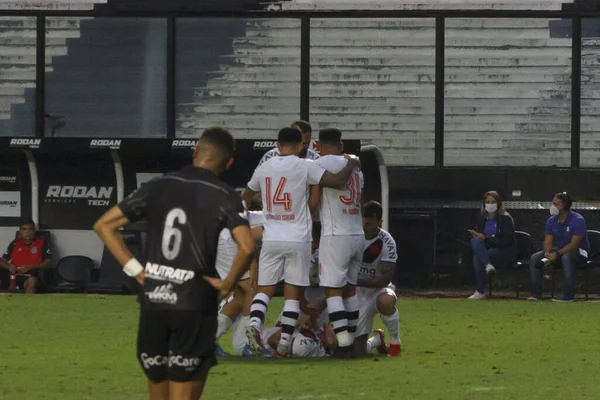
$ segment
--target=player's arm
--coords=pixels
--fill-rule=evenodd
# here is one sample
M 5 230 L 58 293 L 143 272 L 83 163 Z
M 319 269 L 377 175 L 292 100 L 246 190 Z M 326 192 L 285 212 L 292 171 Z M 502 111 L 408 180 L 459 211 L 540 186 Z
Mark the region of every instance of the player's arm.
M 320 204 L 322 196 L 322 187 L 318 185 L 311 185 L 310 187 L 309 204 L 310 211 L 313 212 L 317 211 L 318 208 Z
M 240 277 L 247 271 L 254 257 L 255 249 L 255 245 L 250 228 L 246 225 L 240 225 L 232 230 L 232 235 L 238 246 L 238 251 L 234 259 L 230 273 L 224 280 L 225 286 L 231 288 L 238 282 Z
M 8 270 L 11 272 L 15 272 L 16 266 L 11 263 L 10 262 L 11 257 L 14 247 L 15 243 L 14 239 L 9 245 L 7 249 L 0 259 L 0 268 Z
M 252 204 L 257 194 L 259 194 L 259 192 L 256 192 L 246 187 L 243 193 L 242 194 L 242 198 L 246 204 Z
M 256 169 L 242 194 L 242 199 L 246 205 L 251 205 L 254 200 L 258 197 L 260 199 L 259 193 L 260 195 L 259 173 Z
M 131 194 L 119 204 L 114 206 L 96 221 L 93 228 L 110 252 L 115 258 L 124 268 L 124 272 L 129 276 L 136 277 L 137 282 L 143 285 L 144 275 L 144 268 L 134 257 L 127 247 L 118 230 L 131 222 L 140 220 L 145 216 L 150 192 L 153 185 L 153 181 L 150 181 Z
M 237 194 L 232 194 L 222 208 L 223 216 L 225 218 L 226 226 L 230 231 L 238 246 L 238 250 L 234 258 L 230 272 L 223 280 L 207 276 L 203 277 L 214 287 L 220 292 L 221 296 L 226 296 L 233 288 L 240 278 L 248 269 L 253 259 L 255 251 L 255 244 L 248 221 L 248 214 L 245 204 Z
M 381 261 L 378 267 L 379 275 L 373 278 L 359 278 L 357 281 L 357 286 L 371 288 L 382 288 L 388 286 L 392 279 L 393 275 L 396 266 L 395 262 Z
M 319 185 L 324 187 L 328 187 L 338 189 L 342 189 L 344 188 L 352 173 L 355 168 L 360 168 L 360 160 L 356 157 L 348 157 L 348 161 L 345 167 L 336 174 L 326 171 L 323 174 L 320 180 Z

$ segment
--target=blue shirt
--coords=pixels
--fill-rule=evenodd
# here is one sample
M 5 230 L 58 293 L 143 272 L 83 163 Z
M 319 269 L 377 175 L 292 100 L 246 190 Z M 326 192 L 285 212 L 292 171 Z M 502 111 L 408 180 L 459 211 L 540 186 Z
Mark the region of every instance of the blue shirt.
M 497 221 L 495 217 L 491 219 L 488 219 L 488 215 L 486 215 L 485 218 L 485 224 L 484 228 L 483 233 L 485 237 L 495 236 L 497 232 Z
M 552 216 L 547 220 L 546 225 L 545 234 L 553 236 L 553 246 L 560 248 L 562 248 L 570 243 L 573 236 L 582 236 L 583 238 L 579 248 L 588 251 L 590 246 L 587 236 L 587 229 L 585 219 L 578 213 L 570 211 L 564 223 L 561 223 L 558 215 Z

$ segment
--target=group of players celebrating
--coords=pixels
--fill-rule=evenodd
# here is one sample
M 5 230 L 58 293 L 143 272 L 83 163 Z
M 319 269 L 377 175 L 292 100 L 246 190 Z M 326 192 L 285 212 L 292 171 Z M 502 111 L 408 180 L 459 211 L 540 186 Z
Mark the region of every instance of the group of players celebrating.
M 381 354 L 400 355 L 399 323 L 394 288 L 390 283 L 397 257 L 395 242 L 389 233 L 381 229 L 382 209 L 380 203 L 368 202 L 362 207 L 363 176 L 355 159 L 343 155 L 341 132 L 336 129 L 320 130 L 318 144 L 320 155 L 311 149 L 311 129 L 308 123 L 299 121 L 279 132 L 278 147 L 265 154 L 241 197 L 249 205 L 259 194 L 263 211 L 248 213 L 254 238 L 262 244 L 257 260 L 252 264 L 251 273 L 243 276 L 234 296 L 224 301 L 218 316 L 217 340 L 233 326 L 233 351 L 239 355 L 249 355 L 322 357 L 331 355 L 343 357 L 377 351 Z M 225 229 L 219 240 L 217 267 L 221 276 L 226 277 L 237 247 Z M 265 315 L 276 284 L 284 280 L 284 306 L 274 327 L 264 328 Z M 390 345 L 386 347 L 383 330 L 377 330 L 370 339 L 374 317 L 379 312 L 390 335 Z M 320 216 L 320 222 L 313 222 L 311 214 Z M 217 344 L 217 355 L 227 355 Z
M 151 399 L 185 399 L 200 398 L 209 369 L 216 363 L 215 354 L 224 354 L 217 340 L 231 328 L 234 352 L 239 355 L 264 355 L 278 357 L 349 357 L 373 352 L 397 357 L 401 350 L 396 294 L 391 280 L 397 258 L 396 245 L 390 234 L 381 228 L 383 210 L 379 203 L 362 201 L 363 178 L 358 157 L 343 154 L 341 131 L 332 128 L 319 131 L 318 153 L 311 148 L 311 131 L 309 123 L 298 121 L 278 133 L 277 148 L 266 153 L 241 196 L 217 177 L 233 163 L 234 139 L 222 128 L 210 128 L 203 133 L 194 151 L 193 165 L 145 184 L 98 220 L 94 228 L 129 276 L 134 276 L 143 287 L 140 297 L 141 308 L 137 348 L 139 362 L 148 378 Z M 117 231 L 126 224 L 141 219 L 148 221 L 148 242 L 144 266 L 128 251 Z M 284 306 L 274 327 L 264 328 L 265 317 L 277 284 L 284 281 Z M 390 345 L 386 347 L 383 330 L 373 331 L 374 319 L 378 312 L 390 336 Z M 245 204 L 260 203 L 262 211 L 248 212 Z M 224 298 L 216 316 L 219 295 Z M 317 214 L 321 222 L 312 222 Z

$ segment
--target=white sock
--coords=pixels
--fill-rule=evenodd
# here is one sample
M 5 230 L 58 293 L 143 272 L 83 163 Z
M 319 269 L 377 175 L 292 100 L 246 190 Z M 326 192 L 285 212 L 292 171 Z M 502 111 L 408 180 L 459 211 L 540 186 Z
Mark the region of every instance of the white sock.
M 218 323 L 216 337 L 216 341 L 218 341 L 221 337 L 224 334 L 230 329 L 233 323 L 233 321 L 227 316 L 219 312 L 218 317 Z
M 359 303 L 356 295 L 343 300 L 346 312 L 348 324 L 348 331 L 351 337 L 353 343 L 357 327 L 358 320 L 359 314 Z
M 354 342 L 348 330 L 348 322 L 343 300 L 341 296 L 333 296 L 326 299 L 329 316 L 329 320 L 336 335 L 339 347 L 345 347 L 349 346 Z
M 266 294 L 262 293 L 258 293 L 253 299 L 251 305 L 250 321 L 250 325 L 260 330 L 262 328 L 270 299 Z
M 401 344 L 400 336 L 399 319 L 399 315 L 397 309 L 394 314 L 390 316 L 386 316 L 381 313 L 381 319 L 385 326 L 390 336 L 390 344 Z
M 288 351 L 292 335 L 293 335 L 298 319 L 300 312 L 300 302 L 296 300 L 285 300 L 281 321 L 281 325 L 282 327 L 280 340 L 277 347 L 277 352 L 281 355 L 286 355 Z
M 378 348 L 381 344 L 381 340 L 379 335 L 377 334 L 367 340 L 367 353 L 369 353 L 373 350 Z

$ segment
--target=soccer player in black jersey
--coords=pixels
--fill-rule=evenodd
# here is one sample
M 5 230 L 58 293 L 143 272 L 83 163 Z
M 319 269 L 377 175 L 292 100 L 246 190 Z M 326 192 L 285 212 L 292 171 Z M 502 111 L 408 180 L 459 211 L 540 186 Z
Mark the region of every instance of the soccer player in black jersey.
M 217 177 L 233 162 L 234 138 L 222 128 L 210 128 L 203 133 L 194 151 L 193 164 L 177 172 L 157 178 L 144 185 L 110 210 L 97 221 L 94 228 L 114 256 L 124 267 L 125 273 L 136 278 L 143 288 L 140 298 L 141 305 L 137 349 L 138 359 L 148 379 L 151 400 L 200 399 L 209 370 L 217 362 L 214 354 L 219 296 L 227 295 L 251 263 L 254 251 L 254 244 L 248 224 L 247 210 L 238 193 Z M 129 253 L 117 230 L 132 221 L 146 219 L 148 238 L 144 267 Z M 238 245 L 238 251 L 228 276 L 222 280 L 217 279 L 215 264 L 219 232 L 227 227 Z

